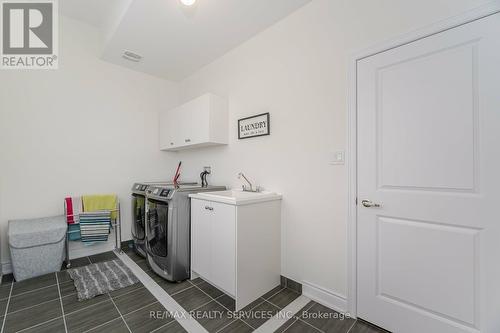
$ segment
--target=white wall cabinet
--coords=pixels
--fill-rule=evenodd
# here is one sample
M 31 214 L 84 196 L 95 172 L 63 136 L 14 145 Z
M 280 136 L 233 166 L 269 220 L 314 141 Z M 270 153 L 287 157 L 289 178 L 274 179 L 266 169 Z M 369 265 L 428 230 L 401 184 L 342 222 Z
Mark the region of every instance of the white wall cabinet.
M 191 265 L 192 277 L 200 276 L 236 299 L 236 312 L 249 304 L 280 284 L 280 252 L 281 200 L 276 200 L 243 205 L 235 205 L 199 199 L 195 195 L 191 195 Z
M 170 110 L 160 113 L 159 129 L 160 133 L 160 150 L 175 151 L 189 148 L 228 144 L 228 109 L 227 100 L 213 94 L 208 93 L 203 95 L 180 106 Z

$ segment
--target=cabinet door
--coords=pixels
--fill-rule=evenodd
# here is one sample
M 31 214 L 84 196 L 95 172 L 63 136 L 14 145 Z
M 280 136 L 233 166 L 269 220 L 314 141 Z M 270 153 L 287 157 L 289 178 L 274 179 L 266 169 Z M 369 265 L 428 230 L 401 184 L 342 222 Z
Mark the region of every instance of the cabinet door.
M 205 207 L 208 207 L 208 202 L 201 200 L 193 199 L 191 203 L 191 266 L 192 270 L 208 279 L 211 279 L 210 274 L 210 265 L 211 261 L 210 246 L 210 233 L 212 213 Z
M 170 118 L 169 111 L 165 111 L 160 113 L 159 126 L 160 149 L 162 150 L 170 148 L 170 144 L 171 140 L 170 134 L 171 134 L 168 127 Z
M 160 149 L 164 150 L 179 147 L 181 142 L 179 138 L 179 124 L 181 120 L 180 115 L 182 111 L 182 107 L 167 111 L 160 114 L 160 129 L 159 127 L 160 135 Z
M 235 206 L 211 202 L 209 203 L 213 216 L 212 216 L 210 233 L 211 237 L 211 280 L 221 288 L 235 296 L 235 286 L 236 274 L 235 270 L 236 264 L 236 249 L 235 245 L 236 239 L 236 210 Z
M 209 134 L 208 134 L 210 126 L 209 117 L 209 101 L 208 96 L 203 96 L 184 105 L 181 116 L 180 132 L 181 134 L 179 138 L 181 146 L 188 146 L 209 142 Z
M 160 118 L 160 149 L 165 150 L 179 150 L 193 146 L 198 146 L 210 144 L 227 144 L 228 129 L 227 118 L 227 102 L 219 97 L 209 94 L 205 94 L 174 109 L 161 113 Z
M 171 139 L 169 143 L 171 148 L 180 147 L 184 145 L 183 137 L 182 133 L 183 129 L 183 120 L 184 106 L 181 106 L 173 110 L 170 117 L 170 121 L 168 127 Z

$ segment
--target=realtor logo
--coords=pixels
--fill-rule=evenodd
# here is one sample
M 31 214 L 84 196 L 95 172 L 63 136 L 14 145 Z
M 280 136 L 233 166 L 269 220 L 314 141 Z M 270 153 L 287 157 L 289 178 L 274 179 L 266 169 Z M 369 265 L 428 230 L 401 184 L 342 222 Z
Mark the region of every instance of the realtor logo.
M 57 8 L 55 0 L 22 1 L 16 0 L 2 0 L 1 5 L 2 28 L 1 37 L 2 42 L 1 49 L 1 69 L 56 69 L 58 65 L 57 48 Z

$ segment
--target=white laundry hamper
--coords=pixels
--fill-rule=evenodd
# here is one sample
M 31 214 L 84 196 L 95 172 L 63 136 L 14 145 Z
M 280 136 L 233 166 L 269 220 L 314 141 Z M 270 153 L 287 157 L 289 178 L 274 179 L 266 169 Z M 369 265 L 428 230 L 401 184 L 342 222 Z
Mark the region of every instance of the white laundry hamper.
M 36 219 L 16 220 L 9 220 L 8 237 L 12 266 L 14 277 L 17 281 L 21 281 L 33 277 L 58 271 L 60 270 L 65 256 L 65 244 L 67 225 L 65 216 L 56 216 Z

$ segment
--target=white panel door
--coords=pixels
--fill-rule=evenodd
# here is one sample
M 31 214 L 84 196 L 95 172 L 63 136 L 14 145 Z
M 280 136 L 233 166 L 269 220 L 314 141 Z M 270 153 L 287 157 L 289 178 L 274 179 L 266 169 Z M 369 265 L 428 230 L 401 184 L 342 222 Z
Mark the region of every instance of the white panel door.
M 357 67 L 358 90 L 358 216 L 358 316 L 394 332 L 411 333 L 500 332 L 500 215 L 497 208 L 500 201 L 500 13 L 360 60 Z M 362 204 L 363 199 L 381 206 L 376 207 L 367 202 Z
M 211 260 L 211 256 L 210 249 L 211 245 L 210 234 L 212 214 L 208 209 L 208 202 L 201 200 L 193 199 L 191 202 L 191 268 L 192 270 L 210 280 Z
M 236 265 L 236 206 L 219 203 L 210 202 L 209 206 L 212 210 L 211 231 L 211 281 L 225 291 L 235 297 Z

